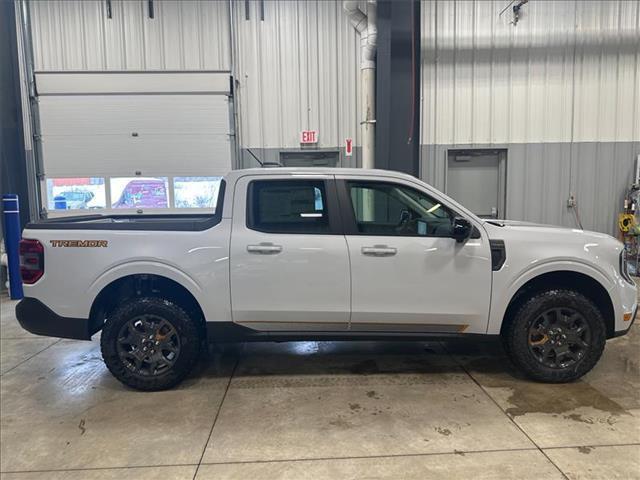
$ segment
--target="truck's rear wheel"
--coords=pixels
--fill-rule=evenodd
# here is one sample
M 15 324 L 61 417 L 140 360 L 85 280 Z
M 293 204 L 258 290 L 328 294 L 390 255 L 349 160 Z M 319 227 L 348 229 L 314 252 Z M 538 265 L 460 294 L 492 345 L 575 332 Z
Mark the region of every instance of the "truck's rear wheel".
M 530 377 L 539 381 L 559 383 L 572 381 L 584 375 L 594 367 L 602 354 L 606 339 L 605 324 L 601 313 L 592 301 L 576 291 L 561 289 L 550 289 L 533 295 L 521 305 L 503 333 L 506 350 L 512 361 Z
M 197 360 L 200 352 L 201 340 L 197 325 L 181 307 L 167 300 L 153 297 L 142 297 L 129 300 L 113 312 L 107 320 L 102 331 L 101 344 L 103 358 L 109 370 L 121 383 L 136 389 L 150 391 L 171 388 L 187 376 Z

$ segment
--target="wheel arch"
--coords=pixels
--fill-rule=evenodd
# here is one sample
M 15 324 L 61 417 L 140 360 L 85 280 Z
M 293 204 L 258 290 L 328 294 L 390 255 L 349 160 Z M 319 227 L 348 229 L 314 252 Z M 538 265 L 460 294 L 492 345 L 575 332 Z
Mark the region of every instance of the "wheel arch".
M 159 274 L 137 273 L 122 276 L 105 285 L 99 292 L 91 305 L 89 318 L 91 334 L 100 330 L 109 314 L 124 301 L 137 297 L 150 296 L 167 299 L 181 306 L 191 316 L 199 322 L 205 333 L 205 317 L 202 307 L 194 295 L 183 285 L 175 280 Z
M 558 270 L 540 274 L 526 281 L 515 293 L 510 300 L 503 317 L 500 332 L 504 333 L 506 327 L 512 320 L 519 307 L 535 293 L 555 288 L 562 288 L 577 291 L 591 300 L 599 309 L 605 319 L 606 335 L 608 339 L 614 335 L 615 327 L 615 313 L 612 300 L 606 288 L 597 280 L 591 276 L 580 272 L 568 270 Z

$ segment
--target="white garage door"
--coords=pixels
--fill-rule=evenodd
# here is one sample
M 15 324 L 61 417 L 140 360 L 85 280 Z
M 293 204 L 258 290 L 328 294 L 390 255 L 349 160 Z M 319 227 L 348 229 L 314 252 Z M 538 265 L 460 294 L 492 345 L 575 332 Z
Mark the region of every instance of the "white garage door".
M 228 73 L 183 72 L 179 73 L 40 73 L 36 74 L 42 147 L 43 168 L 46 178 L 46 207 L 59 213 L 92 209 L 152 210 L 156 209 L 209 208 L 215 200 L 219 178 L 231 169 L 231 140 Z

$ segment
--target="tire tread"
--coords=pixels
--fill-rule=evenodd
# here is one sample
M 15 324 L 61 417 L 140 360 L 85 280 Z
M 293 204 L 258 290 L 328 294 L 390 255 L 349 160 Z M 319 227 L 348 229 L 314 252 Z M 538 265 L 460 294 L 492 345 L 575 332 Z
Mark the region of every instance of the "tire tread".
M 103 327 L 101 338 L 101 350 L 104 362 L 111 373 L 122 383 L 134 389 L 145 391 L 157 391 L 172 388 L 183 380 L 191 371 L 199 358 L 202 340 L 200 330 L 198 326 L 182 307 L 168 300 L 157 297 L 138 297 L 123 304 L 114 311 Z M 141 378 L 137 376 L 124 365 L 118 355 L 115 342 L 121 326 L 132 316 L 150 312 L 158 313 L 158 309 L 173 317 L 174 327 L 179 331 L 182 348 L 177 362 L 168 373 L 159 377 Z
M 525 374 L 534 380 L 551 383 L 564 383 L 573 381 L 581 377 L 594 367 L 602 355 L 606 340 L 605 322 L 601 312 L 593 302 L 582 294 L 574 290 L 563 288 L 553 288 L 547 290 L 534 293 L 520 305 L 512 319 L 507 326 L 503 334 L 503 343 L 507 354 L 515 365 L 521 369 Z M 565 369 L 552 369 L 541 364 L 529 351 L 527 340 L 527 334 L 530 322 L 534 321 L 541 311 L 556 306 L 565 306 L 574 308 L 582 314 L 591 327 L 592 347 L 581 360 L 571 368 Z

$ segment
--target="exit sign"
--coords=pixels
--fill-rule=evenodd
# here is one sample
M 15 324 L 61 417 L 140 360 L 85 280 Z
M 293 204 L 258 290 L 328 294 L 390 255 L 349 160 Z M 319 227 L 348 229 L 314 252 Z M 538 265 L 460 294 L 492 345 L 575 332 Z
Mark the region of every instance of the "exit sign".
M 318 132 L 314 130 L 306 130 L 301 132 L 300 137 L 300 143 L 303 144 L 315 144 L 319 141 L 317 140 L 318 136 Z

